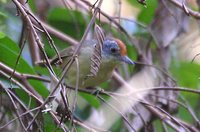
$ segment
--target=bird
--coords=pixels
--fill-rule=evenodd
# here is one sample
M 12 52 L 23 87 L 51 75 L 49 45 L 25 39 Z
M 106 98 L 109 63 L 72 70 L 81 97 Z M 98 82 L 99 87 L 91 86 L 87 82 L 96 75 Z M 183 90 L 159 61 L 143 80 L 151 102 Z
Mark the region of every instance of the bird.
M 110 79 L 114 69 L 122 62 L 133 65 L 134 63 L 127 55 L 127 51 L 126 46 L 121 40 L 116 38 L 106 37 L 103 41 L 101 55 L 101 62 L 98 70 L 95 76 L 87 77 L 90 74 L 91 70 L 90 70 L 92 62 L 91 61 L 92 56 L 94 52 L 94 50 L 98 43 L 97 39 L 86 40 L 84 41 L 79 53 L 77 57 L 78 58 L 79 66 L 79 88 L 95 87 L 104 82 Z M 64 81 L 67 86 L 75 87 L 76 86 L 77 78 L 77 65 L 74 61 L 69 70 L 65 76 L 65 77 Z M 62 63 L 57 64 L 62 70 L 66 66 L 69 61 L 69 59 L 73 54 L 73 53 L 76 48 L 76 46 L 72 46 L 65 49 L 60 52 L 60 56 L 62 59 Z M 57 56 L 52 59 L 51 63 L 55 63 L 59 60 L 58 56 Z

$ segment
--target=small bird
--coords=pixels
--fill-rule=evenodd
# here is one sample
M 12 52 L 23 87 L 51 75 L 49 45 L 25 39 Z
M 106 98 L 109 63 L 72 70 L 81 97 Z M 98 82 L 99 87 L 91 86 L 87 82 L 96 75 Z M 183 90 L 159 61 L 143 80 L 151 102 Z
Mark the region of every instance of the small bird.
M 101 62 L 98 71 L 95 76 L 87 77 L 90 73 L 91 62 L 91 58 L 94 52 L 94 49 L 98 42 L 96 39 L 89 40 L 85 40 L 81 48 L 78 56 L 79 66 L 79 88 L 82 88 L 96 86 L 106 81 L 111 77 L 112 73 L 116 66 L 122 62 L 128 63 L 133 65 L 135 63 L 127 56 L 127 52 L 125 44 L 121 41 L 121 40 L 113 38 L 105 38 L 103 42 L 101 56 Z M 75 87 L 77 79 L 77 69 L 76 62 L 73 62 L 73 63 L 66 75 L 65 80 L 65 82 L 68 86 Z M 63 61 L 64 62 L 59 65 L 62 69 L 65 67 L 68 62 L 70 57 L 73 54 L 75 47 L 69 47 L 60 52 L 60 55 Z M 58 57 L 54 57 L 51 62 L 54 63 L 58 61 Z

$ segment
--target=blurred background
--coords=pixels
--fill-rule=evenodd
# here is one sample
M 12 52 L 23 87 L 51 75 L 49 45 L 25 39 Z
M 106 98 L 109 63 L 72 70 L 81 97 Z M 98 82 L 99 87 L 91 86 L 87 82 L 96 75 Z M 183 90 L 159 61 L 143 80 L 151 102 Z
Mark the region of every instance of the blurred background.
M 199 77 L 200 73 L 199 56 L 200 52 L 199 21 L 200 15 L 199 10 L 200 2 L 197 0 L 156 0 L 152 1 L 140 0 L 103 0 L 95 21 L 103 30 L 107 36 L 113 36 L 119 38 L 126 44 L 128 55 L 132 60 L 136 61 L 136 66 L 131 66 L 126 64 L 122 64 L 116 70 L 112 78 L 98 87 L 105 89 L 106 94 L 79 91 L 75 110 L 65 108 L 66 116 L 61 113 L 40 112 L 39 116 L 33 120 L 38 110 L 32 110 L 40 106 L 36 97 L 31 96 L 26 90 L 31 86 L 34 90 L 30 92 L 44 100 L 49 96 L 49 82 L 50 76 L 47 67 L 43 67 L 35 64 L 45 58 L 37 44 L 37 38 L 32 30 L 34 30 L 37 35 L 44 46 L 44 51 L 50 59 L 56 54 L 47 33 L 49 33 L 58 51 L 70 46 L 78 44 L 82 37 L 93 15 L 100 0 L 30 0 L 26 1 L 20 0 L 0 0 L 0 105 L 0 131 L 64 131 L 148 131 L 191 131 L 198 132 L 200 129 L 200 106 Z M 85 39 L 95 38 L 93 26 Z M 119 78 L 123 77 L 131 88 L 124 87 Z M 20 76 L 13 76 L 14 82 L 10 77 L 14 68 Z M 33 25 L 34 29 L 30 28 L 30 24 L 24 14 L 26 13 Z M 29 75 L 34 75 L 43 79 L 28 78 Z M 58 76 L 60 71 L 57 67 L 53 67 Z M 64 123 L 64 128 L 59 125 L 60 122 Z M 122 95 L 124 97 L 118 97 L 115 93 Z M 26 78 L 22 78 L 21 74 L 25 74 Z M 66 91 L 69 96 L 71 91 Z M 30 128 L 31 120 L 33 125 Z M 21 10 L 26 11 L 23 14 Z M 24 114 L 28 111 L 29 114 Z

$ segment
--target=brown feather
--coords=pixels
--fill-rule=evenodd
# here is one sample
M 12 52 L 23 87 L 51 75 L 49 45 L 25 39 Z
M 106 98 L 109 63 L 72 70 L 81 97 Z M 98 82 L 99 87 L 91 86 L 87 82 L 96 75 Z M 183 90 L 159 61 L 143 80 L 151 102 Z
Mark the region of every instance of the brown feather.
M 116 41 L 120 48 L 120 54 L 123 56 L 127 55 L 126 45 L 120 40 L 115 38 L 113 39 Z

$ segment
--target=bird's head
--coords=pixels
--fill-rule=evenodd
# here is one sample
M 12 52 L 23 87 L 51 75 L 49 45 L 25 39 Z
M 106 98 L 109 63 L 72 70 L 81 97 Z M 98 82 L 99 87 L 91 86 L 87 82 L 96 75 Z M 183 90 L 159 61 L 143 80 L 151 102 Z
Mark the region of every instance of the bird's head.
M 103 55 L 107 58 L 111 58 L 117 61 L 125 62 L 126 63 L 130 64 L 134 64 L 134 63 L 127 55 L 126 45 L 120 40 L 119 39 L 111 38 L 106 38 L 104 41 L 102 51 Z

